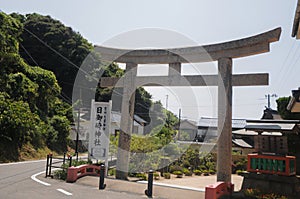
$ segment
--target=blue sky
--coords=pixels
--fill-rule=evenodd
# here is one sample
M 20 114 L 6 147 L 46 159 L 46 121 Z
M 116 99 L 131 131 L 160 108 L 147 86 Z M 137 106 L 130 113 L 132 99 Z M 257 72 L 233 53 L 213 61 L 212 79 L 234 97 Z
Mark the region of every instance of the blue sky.
M 61 21 L 68 26 L 79 32 L 93 44 L 111 44 L 116 35 L 125 34 L 129 31 L 147 28 L 154 28 L 174 32 L 189 39 L 182 39 L 180 45 L 188 45 L 192 43 L 198 45 L 211 44 L 233 40 L 258 34 L 282 26 L 282 34 L 279 42 L 271 44 L 271 52 L 263 54 L 234 60 L 233 73 L 247 73 L 268 72 L 270 76 L 270 86 L 234 88 L 233 117 L 238 118 L 260 118 L 263 110 L 267 103 L 264 94 L 275 93 L 279 96 L 289 96 L 292 89 L 297 89 L 300 85 L 299 73 L 300 69 L 299 64 L 300 42 L 291 37 L 291 33 L 296 4 L 296 0 L 228 0 L 224 1 L 220 0 L 165 0 L 161 1 L 155 0 L 150 1 L 136 0 L 118 1 L 88 0 L 83 2 L 78 0 L 51 1 L 29 0 L 24 1 L 8 0 L 0 0 L 0 9 L 7 13 L 16 12 L 24 14 L 34 12 L 50 16 Z M 166 105 L 166 95 L 168 95 L 168 108 L 176 114 L 181 107 L 184 117 L 196 120 L 201 116 L 215 116 L 216 113 L 213 106 L 216 94 L 214 88 L 207 90 L 198 87 L 194 92 L 199 93 L 197 105 L 184 100 L 179 100 L 177 91 L 165 89 L 149 89 L 155 100 L 160 100 Z M 163 44 L 172 48 L 172 39 Z M 272 98 L 272 107 L 276 109 L 275 98 Z M 150 45 L 153 40 L 148 40 Z M 175 38 L 174 43 L 178 42 Z

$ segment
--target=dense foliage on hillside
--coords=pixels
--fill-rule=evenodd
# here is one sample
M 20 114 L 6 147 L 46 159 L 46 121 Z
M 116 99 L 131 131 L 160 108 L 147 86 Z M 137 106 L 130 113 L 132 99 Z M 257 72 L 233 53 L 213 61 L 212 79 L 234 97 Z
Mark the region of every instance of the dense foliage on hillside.
M 67 145 L 70 125 L 70 121 L 72 118 L 72 113 L 69 105 L 62 101 L 59 97 L 61 89 L 57 82 L 54 74 L 37 66 L 30 66 L 23 60 L 19 53 L 19 42 L 23 27 L 22 23 L 17 19 L 0 12 L 0 70 L 1 74 L 0 83 L 0 129 L 1 127 L 0 136 L 0 161 L 11 160 L 18 160 L 20 151 L 24 145 L 29 145 L 36 149 L 43 147 L 48 147 L 57 151 L 63 151 L 67 149 Z
M 4 152 L 0 154 L 0 161 L 11 160 L 18 160 L 20 157 L 20 152 L 24 146 L 33 148 L 35 150 L 45 147 L 59 152 L 66 151 L 69 143 L 69 137 L 70 125 L 73 121 L 71 102 L 74 81 L 80 66 L 85 59 L 93 50 L 93 46 L 77 32 L 66 26 L 59 21 L 54 19 L 49 16 L 43 16 L 35 13 L 33 14 L 22 15 L 14 13 L 10 15 L 0 12 L 0 69 L 1 74 L 0 83 L 0 129 L 0 150 Z M 174 125 L 177 118 L 171 113 L 163 109 L 161 102 L 152 102 L 152 96 L 143 88 L 136 89 L 135 114 L 139 116 L 149 123 L 147 132 L 149 132 L 155 127 L 164 123 L 166 119 Z M 121 99 L 122 89 L 97 88 L 95 95 L 96 101 L 107 101 L 111 99 L 113 92 Z M 116 63 L 111 63 L 106 65 L 102 76 L 109 77 L 120 77 L 124 74 L 124 70 L 120 69 Z M 97 60 L 92 64 L 99 66 L 104 64 L 101 61 Z M 116 105 L 115 110 L 120 111 L 120 105 Z M 166 127 L 171 128 L 169 122 Z
M 21 15 L 13 14 L 16 18 L 20 18 L 23 23 L 24 29 L 21 35 L 21 42 L 20 53 L 29 65 L 38 65 L 45 69 L 52 71 L 55 74 L 59 84 L 62 88 L 62 93 L 64 97 L 71 101 L 73 85 L 78 69 L 83 61 L 93 48 L 91 44 L 86 41 L 79 33 L 75 32 L 70 28 L 63 25 L 60 21 L 53 19 L 49 16 L 43 16 L 35 13 L 33 14 Z
M 43 68 L 52 71 L 56 76 L 58 83 L 61 87 L 64 101 L 71 103 L 73 86 L 77 73 L 81 65 L 88 55 L 93 50 L 93 46 L 77 32 L 73 31 L 71 28 L 64 25 L 59 21 L 54 19 L 49 16 L 45 16 L 34 13 L 25 15 L 13 14 L 11 15 L 18 19 L 24 24 L 24 30 L 20 36 L 21 40 L 20 54 L 29 65 L 38 65 Z M 135 113 L 148 122 L 150 121 L 149 115 L 144 113 L 149 111 L 151 104 L 151 95 L 142 88 L 138 88 L 136 94 L 135 109 Z M 104 77 L 120 77 L 124 74 L 123 70 L 119 68 L 117 64 L 112 63 L 105 67 L 105 70 L 102 75 Z M 111 99 L 112 89 L 106 88 L 98 88 L 95 97 L 96 101 L 108 101 Z M 120 111 L 120 106 L 114 109 Z M 102 64 L 100 61 L 93 64 Z M 118 93 L 122 93 L 121 89 Z

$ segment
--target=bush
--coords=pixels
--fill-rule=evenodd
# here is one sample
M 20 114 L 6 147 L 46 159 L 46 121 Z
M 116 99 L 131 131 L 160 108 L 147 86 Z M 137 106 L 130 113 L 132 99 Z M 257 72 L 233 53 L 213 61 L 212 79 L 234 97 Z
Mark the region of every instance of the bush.
M 168 170 L 172 173 L 175 171 L 181 171 L 182 173 L 183 169 L 181 166 L 177 165 L 173 165 L 169 167 L 171 168 Z
M 170 179 L 171 178 L 171 174 L 169 173 L 164 173 L 163 175 L 165 179 Z
M 245 189 L 244 191 L 244 195 L 247 197 L 251 198 L 266 199 L 289 199 L 286 196 L 278 194 L 272 193 L 264 193 L 262 192 L 258 189 L 254 189 L 248 188 L 250 189 Z
M 208 169 L 209 170 L 215 170 L 216 168 L 215 162 L 208 162 L 207 161 L 206 166 Z
M 254 197 L 262 193 L 261 192 L 261 191 L 257 189 L 253 189 L 249 188 L 250 189 L 245 189 L 244 191 L 244 195 L 248 197 Z
M 91 161 L 81 160 L 75 161 L 77 160 L 73 160 L 72 162 L 72 166 L 76 167 L 82 165 L 87 164 L 91 164 Z
M 114 168 L 108 170 L 108 175 L 111 176 L 115 176 L 116 174 L 116 169 Z
M 52 176 L 56 179 L 65 180 L 67 179 L 67 170 L 56 170 L 55 172 L 54 170 L 54 175 Z
M 157 173 L 153 173 L 154 178 L 155 180 L 159 180 L 159 174 Z
M 183 160 L 182 166 L 185 168 L 187 168 L 191 166 L 190 162 L 186 160 L 184 162 Z
M 53 177 L 56 179 L 66 180 L 67 178 L 67 171 L 69 167 L 69 162 L 66 163 L 61 165 L 62 170 L 58 170 L 54 171 Z M 82 165 L 91 163 L 90 161 L 80 160 L 76 161 L 75 159 L 73 162 L 72 160 L 72 166 L 76 167 Z
M 214 170 L 209 170 L 208 172 L 212 175 L 213 175 L 217 172 Z
M 244 158 L 240 159 L 241 160 L 235 162 L 236 168 L 238 170 L 246 170 L 247 168 L 247 159 Z
M 208 170 L 203 170 L 203 175 L 205 176 L 209 176 L 209 174 L 210 174 Z
M 147 175 L 143 173 L 137 173 L 135 176 L 140 179 L 143 180 L 147 180 Z
M 203 170 L 202 171 L 207 169 L 205 165 L 200 165 L 199 168 L 199 170 Z
M 236 173 L 238 175 L 242 174 L 244 171 L 240 170 L 237 170 Z
M 195 170 L 193 171 L 195 175 L 200 176 L 201 176 L 202 172 L 201 170 Z
M 188 171 L 184 172 L 185 176 L 192 176 L 193 173 L 191 171 Z
M 178 176 L 176 177 L 178 178 L 182 178 L 183 176 L 183 175 L 182 171 L 174 171 L 173 174 Z
M 185 175 L 186 176 L 192 176 L 192 172 L 188 169 L 187 168 L 183 168 L 183 172 Z
M 184 173 L 189 171 L 189 169 L 185 168 L 183 168 L 182 171 Z
M 264 194 L 257 197 L 259 199 L 288 199 L 288 197 L 285 197 L 287 196 L 271 193 L 267 194 Z

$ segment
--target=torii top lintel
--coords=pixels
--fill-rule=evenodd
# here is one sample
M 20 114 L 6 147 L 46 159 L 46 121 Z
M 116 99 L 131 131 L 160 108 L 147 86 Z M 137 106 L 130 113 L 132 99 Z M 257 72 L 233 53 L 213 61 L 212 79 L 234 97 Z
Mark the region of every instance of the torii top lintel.
M 269 52 L 270 48 L 270 43 L 278 41 L 280 37 L 281 32 L 281 28 L 276 28 L 276 29 L 260 34 L 246 38 L 241 39 L 217 44 L 201 46 L 187 47 L 183 48 L 163 49 L 146 49 L 140 50 L 124 49 L 120 49 L 112 48 L 101 46 L 95 46 L 95 50 L 100 53 L 103 60 L 112 61 L 122 63 L 151 64 L 158 64 L 181 63 L 198 63 L 202 62 L 215 61 L 221 58 L 225 57 L 232 58 L 236 58 L 254 55 Z

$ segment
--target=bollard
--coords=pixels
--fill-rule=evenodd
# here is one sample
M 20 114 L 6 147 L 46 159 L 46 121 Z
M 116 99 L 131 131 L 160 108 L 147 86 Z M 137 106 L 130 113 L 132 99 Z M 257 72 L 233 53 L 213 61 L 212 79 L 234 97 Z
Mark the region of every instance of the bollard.
M 48 177 L 48 173 L 49 161 L 49 154 L 47 155 L 46 168 L 46 177 L 45 175 L 46 179 Z
M 100 166 L 100 171 L 99 186 L 99 191 L 101 189 L 105 189 L 106 185 L 105 183 L 104 185 L 105 171 L 105 166 L 106 165 L 102 164 Z
M 147 188 L 149 189 L 145 190 L 145 194 L 149 197 L 152 198 L 153 186 L 153 170 L 150 170 L 148 176 L 148 186 Z
M 73 166 L 72 165 L 72 156 L 69 155 L 69 167 Z
M 65 163 L 66 153 L 63 153 L 63 165 L 65 165 Z
M 51 177 L 52 178 L 54 177 L 51 175 L 52 161 L 52 154 L 49 154 L 49 175 L 47 175 Z

